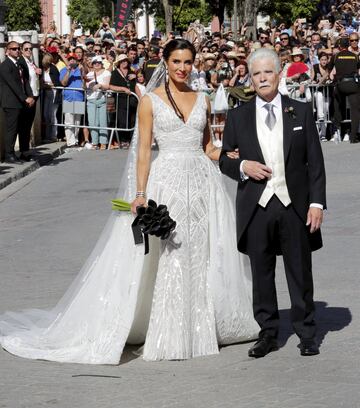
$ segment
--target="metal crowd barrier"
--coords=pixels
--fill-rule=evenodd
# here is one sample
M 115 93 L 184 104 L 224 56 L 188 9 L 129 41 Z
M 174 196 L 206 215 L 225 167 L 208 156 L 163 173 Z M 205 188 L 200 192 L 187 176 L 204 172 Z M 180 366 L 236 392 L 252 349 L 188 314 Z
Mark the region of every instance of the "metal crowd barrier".
M 110 134 L 108 141 L 108 149 L 110 149 L 114 136 L 115 136 L 117 143 L 120 144 L 118 131 L 131 132 L 135 129 L 135 119 L 134 124 L 131 128 L 130 126 L 129 114 L 130 112 L 130 99 L 132 96 L 136 98 L 137 104 L 139 100 L 138 96 L 132 92 L 130 94 L 120 91 L 108 91 L 97 90 L 97 95 L 101 95 L 101 97 L 105 97 L 106 101 L 107 126 L 105 127 L 89 125 L 86 121 L 87 106 L 88 98 L 88 91 L 92 91 L 83 88 L 61 87 L 54 87 L 50 89 L 62 91 L 62 106 L 61 123 L 57 123 L 52 126 L 68 128 L 85 128 L 89 130 L 107 130 Z M 119 114 L 118 110 L 119 106 L 119 95 L 126 95 L 126 127 L 118 127 Z M 82 101 L 68 101 L 64 99 L 64 90 L 82 92 L 84 100 Z M 64 123 L 65 113 L 81 115 L 81 124 L 74 124 Z
M 334 84 L 331 83 L 322 85 L 314 84 L 306 84 L 304 97 L 300 97 L 298 90 L 301 85 L 293 84 L 287 86 L 289 97 L 304 102 L 308 102 L 312 104 L 313 111 L 317 125 L 327 124 L 332 123 L 331 112 L 331 108 L 333 96 Z M 224 129 L 224 124 L 220 124 L 216 123 L 220 116 L 221 120 L 226 112 L 216 112 L 212 107 L 211 113 L 212 115 L 212 119 L 211 126 L 213 129 L 218 128 Z M 346 102 L 345 117 L 341 123 L 347 123 L 351 122 L 348 98 L 346 98 Z M 217 91 L 212 90 L 212 92 L 208 91 L 207 93 L 213 98 Z M 239 99 L 234 105 L 244 102 Z M 228 99 L 231 97 L 235 99 L 235 97 L 227 93 Z

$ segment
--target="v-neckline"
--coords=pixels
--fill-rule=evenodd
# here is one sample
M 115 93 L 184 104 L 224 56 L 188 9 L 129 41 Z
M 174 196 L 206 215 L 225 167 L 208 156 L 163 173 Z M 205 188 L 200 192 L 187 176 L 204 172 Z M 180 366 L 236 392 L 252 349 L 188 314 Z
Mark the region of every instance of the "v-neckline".
M 163 100 L 160 96 L 153 92 L 152 92 L 160 101 L 172 111 L 176 118 L 186 125 L 189 123 L 189 119 L 190 120 L 198 102 L 200 95 L 200 93 L 198 93 L 195 101 L 190 112 L 188 117 L 184 122 L 177 116 L 173 107 Z

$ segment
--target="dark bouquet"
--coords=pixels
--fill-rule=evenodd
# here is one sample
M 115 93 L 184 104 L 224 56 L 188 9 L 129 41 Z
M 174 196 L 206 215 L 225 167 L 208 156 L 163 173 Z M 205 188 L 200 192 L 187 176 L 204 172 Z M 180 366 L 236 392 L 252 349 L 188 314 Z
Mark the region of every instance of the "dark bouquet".
M 149 199 L 146 207 L 139 206 L 136 210 L 137 214 L 132 226 L 135 244 L 140 244 L 145 242 L 145 254 L 149 253 L 148 235 L 153 235 L 163 240 L 167 239 L 176 227 L 176 223 L 170 216 L 166 205 L 158 204 L 153 200 Z M 131 205 L 123 200 L 119 199 L 116 199 L 112 201 L 114 211 L 115 210 L 124 211 L 130 211 Z

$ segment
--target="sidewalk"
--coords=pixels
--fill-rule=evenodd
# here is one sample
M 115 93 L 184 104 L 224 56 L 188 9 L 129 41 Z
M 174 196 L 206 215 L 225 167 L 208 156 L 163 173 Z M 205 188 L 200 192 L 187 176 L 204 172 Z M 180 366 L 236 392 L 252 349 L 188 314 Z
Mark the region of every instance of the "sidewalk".
M 27 162 L 20 164 L 16 164 L 0 163 L 0 190 L 4 188 L 10 184 L 20 179 L 33 172 L 40 167 L 47 164 L 55 158 L 64 153 L 66 146 L 66 142 L 55 142 L 57 143 L 46 144 L 37 146 L 31 150 L 31 156 L 33 157 L 33 161 Z

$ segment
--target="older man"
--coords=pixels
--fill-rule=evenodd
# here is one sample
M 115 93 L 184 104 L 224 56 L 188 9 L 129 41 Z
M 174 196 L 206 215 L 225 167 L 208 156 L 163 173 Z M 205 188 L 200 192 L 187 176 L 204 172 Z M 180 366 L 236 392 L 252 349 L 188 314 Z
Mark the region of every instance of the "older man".
M 251 102 L 229 112 L 224 132 L 223 149 L 220 159 L 221 171 L 238 182 L 237 199 L 237 221 L 238 249 L 250 256 L 253 281 L 253 299 L 254 315 L 261 329 L 258 342 L 249 350 L 249 357 L 261 357 L 278 348 L 277 342 L 279 319 L 275 282 L 276 254 L 282 254 L 291 302 L 291 318 L 294 329 L 300 340 L 300 355 L 308 356 L 318 354 L 319 350 L 315 337 L 316 329 L 314 318 L 313 285 L 311 259 L 311 251 L 323 246 L 320 231 L 325 205 L 325 170 L 319 138 L 310 105 L 297 102 L 279 94 L 278 89 L 280 78 L 280 62 L 275 52 L 264 47 L 252 53 L 248 61 L 251 79 L 257 95 Z M 229 159 L 225 153 L 239 149 L 240 156 L 238 160 Z

